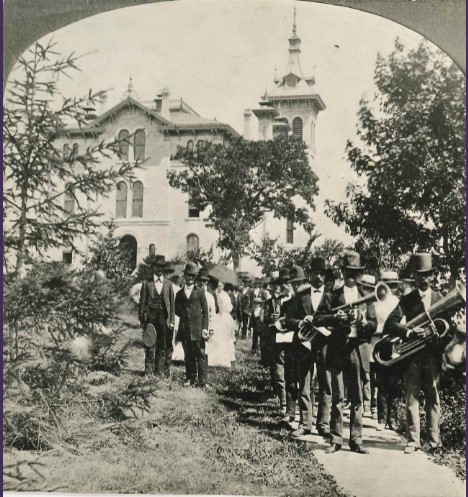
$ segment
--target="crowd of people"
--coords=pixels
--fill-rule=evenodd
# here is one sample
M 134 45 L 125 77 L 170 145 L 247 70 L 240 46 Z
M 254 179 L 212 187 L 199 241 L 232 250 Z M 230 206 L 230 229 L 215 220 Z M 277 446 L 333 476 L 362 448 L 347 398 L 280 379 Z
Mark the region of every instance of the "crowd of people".
M 185 362 L 185 385 L 211 390 L 208 380 L 208 366 L 230 367 L 236 359 L 234 342 L 251 338 L 253 353 L 260 349 L 260 362 L 269 369 L 272 386 L 278 398 L 278 414 L 285 425 L 290 427 L 292 437 L 299 439 L 312 432 L 314 420 L 317 432 L 331 442 L 325 453 L 332 454 L 343 448 L 343 411 L 349 407 L 349 445 L 351 452 L 368 454 L 362 438 L 363 415 L 377 420 L 376 430 L 396 429 L 398 389 L 402 380 L 406 407 L 407 441 L 404 454 L 412 454 L 421 448 L 419 402 L 420 390 L 424 391 L 428 442 L 430 451 L 440 448 L 440 403 L 438 389 L 441 365 L 441 340 L 435 340 L 400 364 L 388 367 L 374 360 L 373 349 L 383 336 L 390 335 L 406 341 L 436 333 L 434 326 L 405 326 L 415 317 L 426 311 L 443 297 L 431 287 L 435 270 L 430 253 L 416 254 L 412 258 L 413 278 L 399 280 L 397 272 L 381 270 L 379 284 L 374 275 L 366 274 L 358 252 L 346 252 L 342 258 L 342 285 L 336 284 L 335 274 L 321 257 L 311 258 L 307 274 L 301 266 L 284 267 L 261 279 L 242 278 L 238 285 L 214 279 L 207 270 L 189 262 L 185 265 L 182 288 L 178 277 L 172 276 L 163 256 L 154 257 L 154 277 L 141 285 L 139 300 L 139 314 L 145 348 L 145 373 L 170 379 L 172 359 Z M 296 430 L 291 427 L 299 409 L 299 425 Z M 315 414 L 314 384 L 317 385 L 317 410 Z M 383 290 L 383 296 L 373 297 Z

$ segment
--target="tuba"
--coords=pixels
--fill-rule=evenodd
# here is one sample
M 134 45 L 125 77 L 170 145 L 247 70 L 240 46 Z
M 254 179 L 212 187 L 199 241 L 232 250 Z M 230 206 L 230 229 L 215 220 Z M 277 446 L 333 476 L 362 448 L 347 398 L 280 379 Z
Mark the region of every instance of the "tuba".
M 436 340 L 445 336 L 450 327 L 449 323 L 440 316 L 448 312 L 455 310 L 460 307 L 464 307 L 466 302 L 466 289 L 458 280 L 454 289 L 424 312 L 407 322 L 405 326 L 408 328 L 416 327 L 427 328 L 428 334 L 424 337 L 417 337 L 404 341 L 401 338 L 388 335 L 375 344 L 373 354 L 374 360 L 378 363 L 384 366 L 391 366 L 415 354 Z
M 332 309 L 331 313 L 336 313 L 339 311 L 347 312 L 364 304 L 370 304 L 377 301 L 384 302 L 389 295 L 391 295 L 391 289 L 383 282 L 379 282 L 376 286 L 374 292 L 362 297 L 354 302 L 349 304 L 344 304 Z M 319 332 L 313 324 L 313 320 L 305 322 L 303 326 L 299 328 L 298 335 L 299 341 L 304 342 L 313 341 Z

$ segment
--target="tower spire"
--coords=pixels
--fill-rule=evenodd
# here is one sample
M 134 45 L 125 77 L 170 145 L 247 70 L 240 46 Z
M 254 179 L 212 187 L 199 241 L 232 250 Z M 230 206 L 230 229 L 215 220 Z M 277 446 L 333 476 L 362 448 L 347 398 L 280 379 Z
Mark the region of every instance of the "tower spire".
M 294 5 L 294 10 L 293 27 L 293 34 L 296 35 L 296 5 Z

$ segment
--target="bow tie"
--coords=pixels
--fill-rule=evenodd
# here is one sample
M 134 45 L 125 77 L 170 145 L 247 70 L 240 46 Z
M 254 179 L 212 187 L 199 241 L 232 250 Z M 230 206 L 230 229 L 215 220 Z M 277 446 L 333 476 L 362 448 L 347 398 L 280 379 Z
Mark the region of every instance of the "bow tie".
M 315 289 L 314 288 L 313 293 L 322 293 L 322 291 L 318 289 Z
M 162 282 L 162 279 L 161 278 L 157 278 L 156 281 L 157 282 Z

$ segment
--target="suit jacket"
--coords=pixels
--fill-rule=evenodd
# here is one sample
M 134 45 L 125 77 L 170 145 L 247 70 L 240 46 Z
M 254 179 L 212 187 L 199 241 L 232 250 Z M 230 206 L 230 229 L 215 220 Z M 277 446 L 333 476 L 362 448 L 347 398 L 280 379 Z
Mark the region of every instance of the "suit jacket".
M 359 308 L 359 312 L 366 317 L 367 323 L 358 329 L 356 338 L 348 338 L 351 330 L 348 325 L 333 329 L 332 333 L 328 338 L 326 361 L 327 366 L 342 369 L 349 363 L 349 358 L 353 363 L 356 359 L 352 351 L 356 351 L 360 367 L 367 373 L 370 369 L 370 359 L 371 349 L 370 344 L 371 338 L 377 328 L 377 321 L 374 306 L 363 304 Z M 332 309 L 346 304 L 343 287 L 333 291 Z M 360 290 L 357 290 L 361 298 L 363 295 Z
M 147 315 L 151 301 L 154 297 L 156 293 L 156 287 L 153 279 L 143 281 L 140 291 L 139 318 L 141 324 L 145 324 L 147 319 Z M 162 291 L 165 304 L 168 315 L 166 322 L 167 326 L 175 324 L 175 301 L 174 290 L 172 284 L 168 279 L 164 278 Z
M 334 318 L 331 314 L 333 295 L 324 291 L 320 303 L 315 311 L 312 306 L 311 287 L 309 286 L 294 296 L 288 309 L 286 317 L 286 326 L 289 330 L 298 331 L 300 323 L 307 315 L 313 315 L 316 326 L 330 326 L 334 324 Z M 318 334 L 314 342 L 314 348 L 319 348 L 324 346 L 327 340 L 322 334 Z
M 252 312 L 253 304 L 253 291 L 250 287 L 246 292 L 242 291 L 241 296 L 240 294 L 241 300 L 241 310 L 242 314 L 246 314 L 250 316 Z
M 177 341 L 188 341 L 186 340 L 198 341 L 202 339 L 202 329 L 208 330 L 209 324 L 209 312 L 204 290 L 194 287 L 188 300 L 183 287 L 176 295 L 175 300 L 175 313 L 180 319 L 177 337 Z

